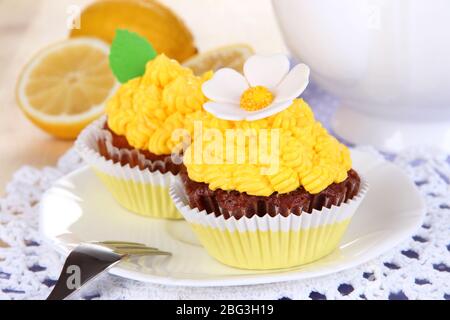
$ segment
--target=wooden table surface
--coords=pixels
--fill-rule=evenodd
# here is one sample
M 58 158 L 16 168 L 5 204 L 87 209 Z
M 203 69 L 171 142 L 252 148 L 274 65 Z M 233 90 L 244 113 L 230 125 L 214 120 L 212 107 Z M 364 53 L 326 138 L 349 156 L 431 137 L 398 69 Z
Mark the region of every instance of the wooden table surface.
M 18 168 L 25 165 L 39 167 L 54 165 L 59 157 L 72 145 L 74 141 L 64 141 L 52 138 L 31 124 L 22 114 L 15 102 L 14 91 L 15 83 L 22 67 L 34 52 L 54 41 L 65 38 L 68 33 L 66 22 L 68 18 L 68 7 L 74 4 L 82 7 L 92 1 L 86 0 L 0 0 L 0 134 L 0 195 L 6 190 L 7 183 Z M 285 50 L 272 10 L 270 0 L 162 0 L 160 1 L 170 7 L 183 18 L 195 36 L 197 45 L 200 51 L 232 43 L 249 43 L 259 52 L 266 53 L 281 52 Z

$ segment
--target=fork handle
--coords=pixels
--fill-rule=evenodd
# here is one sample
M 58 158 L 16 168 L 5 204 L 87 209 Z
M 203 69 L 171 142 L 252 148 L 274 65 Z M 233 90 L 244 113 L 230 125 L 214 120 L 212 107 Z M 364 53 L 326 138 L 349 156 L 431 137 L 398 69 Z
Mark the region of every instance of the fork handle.
M 101 246 L 89 244 L 83 244 L 75 248 L 69 255 L 66 260 L 57 283 L 48 297 L 47 300 L 60 300 L 64 299 L 79 289 L 90 280 L 102 273 L 120 261 L 125 256 L 113 252 Z

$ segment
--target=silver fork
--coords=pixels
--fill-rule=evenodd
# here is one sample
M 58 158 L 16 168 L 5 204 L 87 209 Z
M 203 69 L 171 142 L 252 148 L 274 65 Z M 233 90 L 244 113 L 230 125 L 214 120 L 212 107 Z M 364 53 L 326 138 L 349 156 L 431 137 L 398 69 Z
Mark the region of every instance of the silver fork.
M 61 300 L 67 298 L 78 290 L 88 282 L 92 280 L 118 263 L 123 259 L 128 257 L 135 256 L 170 255 L 172 253 L 161 251 L 155 248 L 148 247 L 144 244 L 140 243 L 119 241 L 104 241 L 100 242 L 95 242 L 83 243 L 77 246 L 69 255 L 66 260 L 57 283 L 46 300 Z

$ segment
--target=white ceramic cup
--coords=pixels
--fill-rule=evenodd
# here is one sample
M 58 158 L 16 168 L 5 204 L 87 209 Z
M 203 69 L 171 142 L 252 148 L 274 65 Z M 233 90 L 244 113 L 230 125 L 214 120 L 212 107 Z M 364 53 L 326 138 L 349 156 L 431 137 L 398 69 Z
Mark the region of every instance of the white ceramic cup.
M 271 0 L 286 43 L 294 56 L 311 67 L 313 79 L 328 91 L 340 98 L 341 105 L 333 120 L 333 129 L 344 139 L 357 143 L 368 143 L 389 151 L 398 151 L 409 146 L 434 145 L 450 151 L 450 0 L 444 0 L 309 0 Z

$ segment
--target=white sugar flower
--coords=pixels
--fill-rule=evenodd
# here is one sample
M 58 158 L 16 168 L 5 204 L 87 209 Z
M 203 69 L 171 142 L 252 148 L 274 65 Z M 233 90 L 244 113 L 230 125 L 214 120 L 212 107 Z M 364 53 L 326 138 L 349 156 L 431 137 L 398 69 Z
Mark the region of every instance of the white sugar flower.
M 203 105 L 204 109 L 220 119 L 238 121 L 243 120 L 252 121 L 268 117 L 282 111 L 290 106 L 294 100 L 305 90 L 308 84 L 310 71 L 308 66 L 304 64 L 298 64 L 289 71 L 289 59 L 284 55 L 276 55 L 268 56 L 254 55 L 247 60 L 244 65 L 244 76 L 233 69 L 225 68 L 218 70 L 211 79 L 203 84 L 202 89 L 204 95 L 211 100 Z

